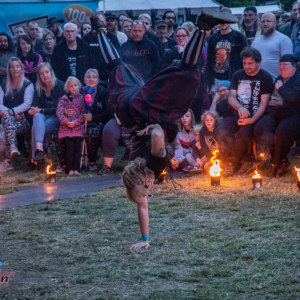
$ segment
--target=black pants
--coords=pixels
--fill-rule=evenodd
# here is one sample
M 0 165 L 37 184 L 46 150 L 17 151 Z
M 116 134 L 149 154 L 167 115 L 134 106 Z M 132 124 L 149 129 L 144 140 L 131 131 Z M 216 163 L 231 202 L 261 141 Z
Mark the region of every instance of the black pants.
M 64 140 L 65 140 L 66 150 L 66 170 L 67 172 L 71 170 L 75 171 L 75 170 L 79 171 L 80 165 L 81 149 L 81 145 L 82 137 L 65 137 Z
M 243 126 L 238 125 L 239 116 L 234 116 L 225 118 L 221 123 L 214 131 L 214 137 L 218 143 L 219 147 L 220 154 L 222 159 L 226 159 L 230 163 L 236 165 L 241 162 L 250 161 L 251 159 L 251 154 L 248 150 L 249 141 L 253 138 L 253 130 L 256 123 Z
M 291 147 L 293 144 L 296 136 L 300 135 L 300 113 L 295 112 L 294 110 L 287 107 L 281 106 L 270 106 L 267 111 L 267 114 L 262 117 L 257 123 L 254 130 L 254 135 L 259 147 L 260 151 L 266 153 L 266 158 L 272 155 L 271 163 L 279 167 L 281 160 L 286 159 Z

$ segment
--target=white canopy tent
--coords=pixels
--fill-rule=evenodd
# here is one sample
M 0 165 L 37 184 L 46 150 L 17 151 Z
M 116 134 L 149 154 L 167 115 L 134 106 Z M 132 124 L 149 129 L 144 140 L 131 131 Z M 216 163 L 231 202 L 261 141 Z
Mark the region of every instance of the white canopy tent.
M 277 14 L 284 13 L 284 12 L 279 5 L 268 5 L 264 6 L 256 6 L 256 7 L 258 14 L 263 14 L 267 12 L 271 12 L 275 14 Z M 244 11 L 245 7 L 233 7 L 235 8 L 230 8 L 233 14 L 237 16 L 242 16 Z

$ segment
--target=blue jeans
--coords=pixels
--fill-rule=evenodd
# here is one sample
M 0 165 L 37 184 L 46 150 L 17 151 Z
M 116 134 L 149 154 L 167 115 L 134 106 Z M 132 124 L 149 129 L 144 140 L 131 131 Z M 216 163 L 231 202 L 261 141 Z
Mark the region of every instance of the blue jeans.
M 32 135 L 32 159 L 35 155 L 36 147 L 36 143 L 38 142 L 43 143 L 45 134 L 49 134 L 54 132 L 56 130 L 55 129 L 59 128 L 59 120 L 56 115 L 45 115 L 40 113 L 36 113 L 33 118 Z

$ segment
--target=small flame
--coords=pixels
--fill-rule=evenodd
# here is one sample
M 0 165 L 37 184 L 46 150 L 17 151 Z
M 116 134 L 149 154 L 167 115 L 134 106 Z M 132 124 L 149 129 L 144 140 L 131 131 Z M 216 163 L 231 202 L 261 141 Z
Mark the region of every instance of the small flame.
M 212 163 L 212 165 L 209 171 L 210 175 L 210 176 L 215 177 L 219 177 L 222 170 L 220 166 L 220 160 L 216 159 L 217 157 L 217 153 L 220 151 L 216 150 L 213 153 L 214 156 L 210 159 L 210 163 Z
M 167 174 L 167 171 L 165 170 L 160 174 L 163 175 Z
M 264 153 L 260 153 L 260 157 L 265 160 L 266 158 L 265 159 L 265 154 Z
M 49 165 L 48 164 L 46 171 L 47 174 L 56 174 L 56 171 L 50 171 L 50 169 L 52 165 L 53 164 Z
M 300 180 L 300 168 L 297 168 L 296 166 L 294 167 L 296 172 L 297 172 L 297 176 L 299 182 Z
M 251 178 L 256 179 L 261 179 L 262 178 L 260 174 L 259 174 L 257 170 L 255 170 L 255 173 L 253 177 Z

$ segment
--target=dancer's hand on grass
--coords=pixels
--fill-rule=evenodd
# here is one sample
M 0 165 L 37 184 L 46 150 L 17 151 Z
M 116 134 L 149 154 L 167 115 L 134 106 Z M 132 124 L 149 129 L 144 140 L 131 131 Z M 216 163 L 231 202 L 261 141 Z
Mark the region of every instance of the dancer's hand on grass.
M 150 246 L 151 245 L 147 242 L 139 242 L 139 243 L 131 245 L 130 249 L 140 249 L 144 247 L 146 249 L 148 249 Z
M 148 125 L 145 129 L 138 131 L 137 130 L 137 135 L 140 136 L 146 135 L 150 135 L 152 131 L 155 126 L 155 124 L 150 124 L 152 125 Z

